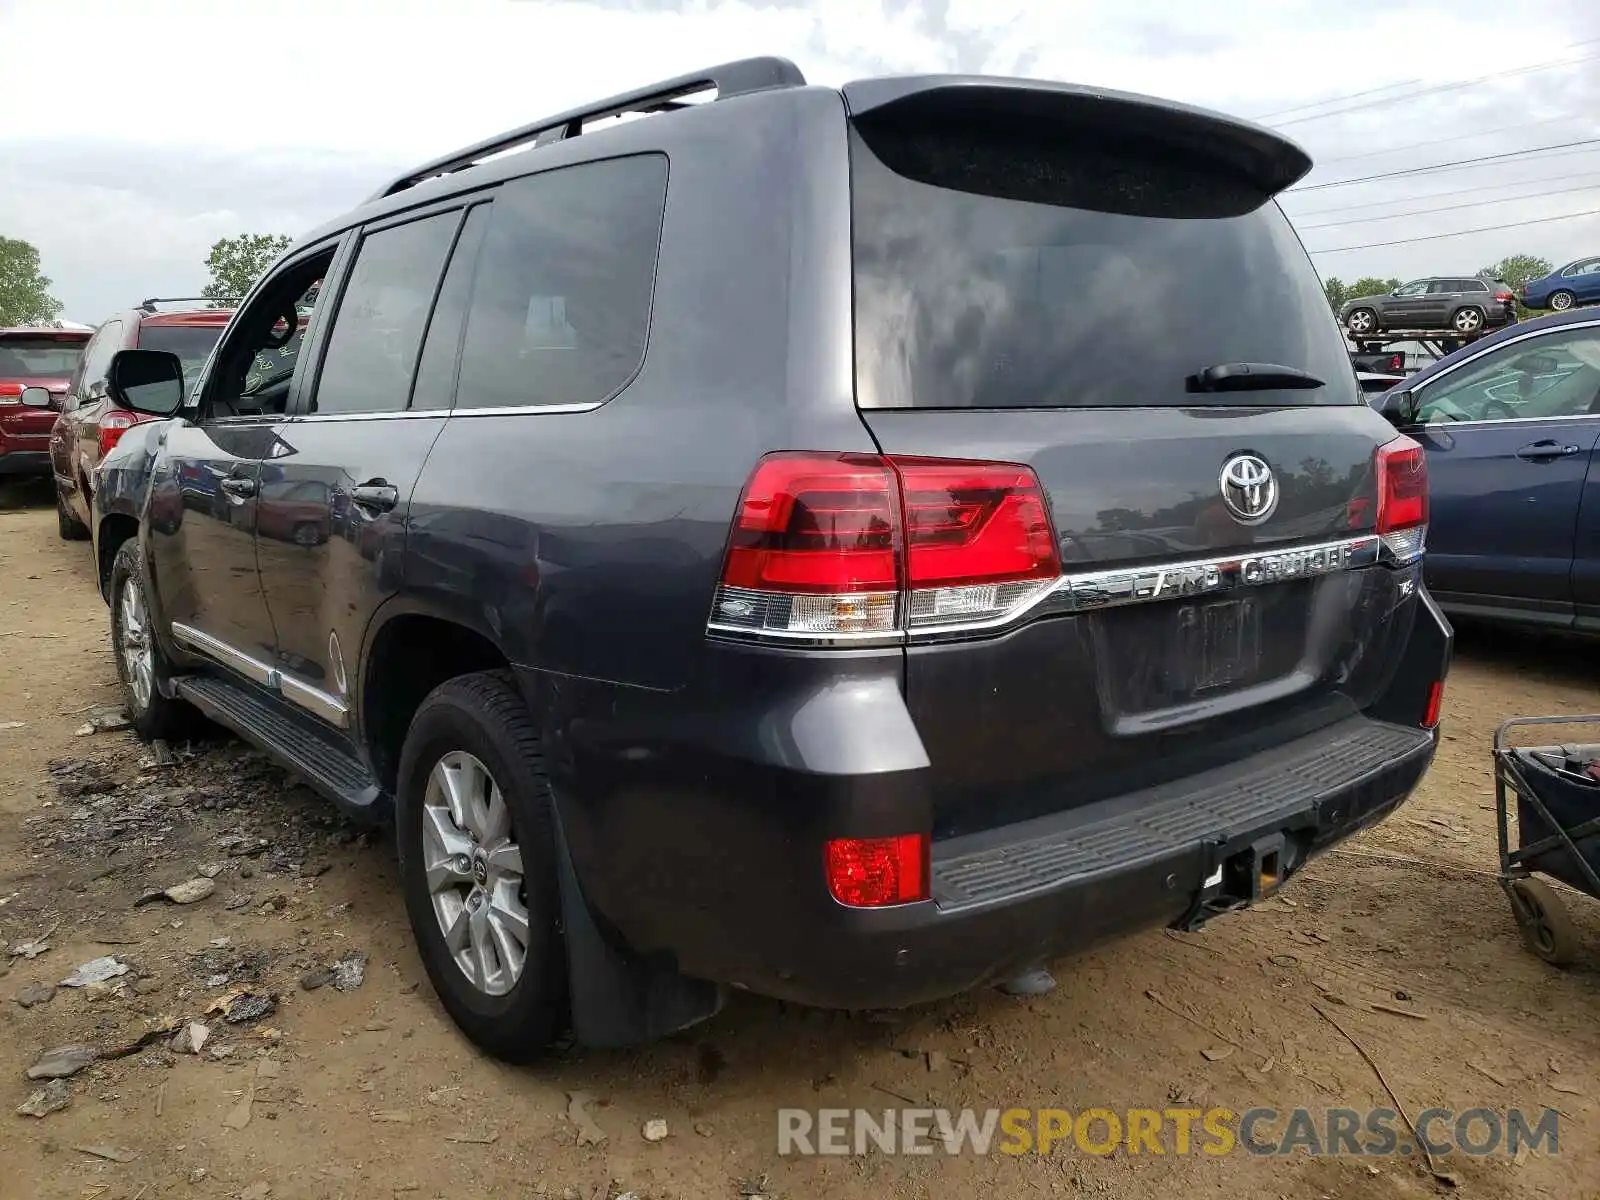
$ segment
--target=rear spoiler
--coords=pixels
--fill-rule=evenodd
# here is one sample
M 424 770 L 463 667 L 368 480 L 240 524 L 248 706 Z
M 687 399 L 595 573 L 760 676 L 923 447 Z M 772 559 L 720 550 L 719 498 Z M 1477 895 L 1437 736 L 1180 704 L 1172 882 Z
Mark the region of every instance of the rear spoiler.
M 1297 143 L 1261 126 L 1214 112 L 1137 94 L 1039 80 L 953 75 L 928 75 L 871 79 L 848 83 L 841 89 L 852 117 L 918 120 L 992 121 L 1008 126 L 1033 125 L 1077 127 L 1087 132 L 1162 144 L 1224 165 L 1271 197 L 1303 179 L 1313 167 L 1312 159 Z

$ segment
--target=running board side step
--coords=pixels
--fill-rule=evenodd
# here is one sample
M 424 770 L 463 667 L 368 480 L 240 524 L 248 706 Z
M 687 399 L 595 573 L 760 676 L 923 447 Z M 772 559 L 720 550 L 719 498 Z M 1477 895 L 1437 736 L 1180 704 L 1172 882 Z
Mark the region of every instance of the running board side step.
M 297 714 L 250 683 L 212 675 L 184 675 L 172 680 L 176 693 L 212 720 L 227 728 L 300 777 L 352 819 L 366 824 L 387 823 L 392 816 L 392 801 L 344 738 Z

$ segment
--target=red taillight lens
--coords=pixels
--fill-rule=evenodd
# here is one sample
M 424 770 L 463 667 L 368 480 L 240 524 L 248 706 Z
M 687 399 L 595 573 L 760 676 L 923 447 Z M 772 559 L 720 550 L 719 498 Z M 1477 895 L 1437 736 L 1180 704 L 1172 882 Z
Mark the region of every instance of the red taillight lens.
M 1376 530 L 1389 557 L 1404 564 L 1420 557 L 1423 551 L 1429 512 L 1427 464 L 1424 450 L 1417 442 L 1403 435 L 1379 447 L 1376 452 L 1377 496 Z
M 13 383 L 0 383 L 0 405 L 18 404 L 25 385 Z
M 1397 373 L 1403 372 L 1405 363 L 1403 354 L 1395 354 L 1391 356 L 1390 365 L 1391 370 Z
M 1511 303 L 1514 299 L 1514 294 L 1509 291 L 1496 292 L 1495 300 L 1505 303 Z
M 929 898 L 929 837 L 925 834 L 912 834 L 895 837 L 831 839 L 825 846 L 825 867 L 828 888 L 835 901 L 851 907 L 879 907 L 923 901 Z
M 1427 524 L 1429 516 L 1428 479 L 1425 452 L 1419 444 L 1407 437 L 1401 436 L 1377 449 L 1378 498 L 1377 529 L 1379 535 L 1396 532 Z
M 891 457 L 902 487 L 910 588 L 957 587 L 1056 578 L 1060 573 L 1059 553 L 1037 478 L 1027 466 Z
M 745 488 L 725 562 L 722 582 L 728 587 L 817 594 L 893 591 L 898 588 L 899 503 L 891 470 L 875 456 L 776 454 L 762 460 Z
M 105 413 L 101 418 L 98 428 L 98 439 L 101 458 L 115 447 L 126 430 L 139 423 L 141 416 L 124 410 L 116 409 Z
M 1059 553 L 1040 484 L 1029 466 L 915 457 L 786 452 L 769 455 L 755 468 L 741 498 L 710 623 L 718 632 L 809 636 L 895 633 L 905 629 L 1002 621 L 1047 590 L 1060 575 Z
M 1433 683 L 1430 687 L 1421 728 L 1432 729 L 1438 725 L 1441 717 L 1442 706 L 1444 691 L 1444 682 L 1440 680 Z

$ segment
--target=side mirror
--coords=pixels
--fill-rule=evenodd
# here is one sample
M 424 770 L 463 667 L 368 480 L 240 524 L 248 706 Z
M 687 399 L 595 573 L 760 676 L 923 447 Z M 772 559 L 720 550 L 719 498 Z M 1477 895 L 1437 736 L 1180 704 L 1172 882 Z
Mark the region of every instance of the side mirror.
M 49 408 L 51 404 L 50 392 L 45 388 L 38 386 L 24 387 L 20 397 L 21 404 L 27 407 L 36 408 Z
M 118 405 L 132 411 L 158 417 L 170 417 L 181 408 L 187 394 L 184 386 L 181 360 L 170 352 L 133 349 L 119 351 L 113 356 L 107 372 L 107 392 Z
M 1420 403 L 1413 392 L 1405 387 L 1389 391 L 1378 399 L 1377 411 L 1399 429 L 1417 425 L 1420 409 Z

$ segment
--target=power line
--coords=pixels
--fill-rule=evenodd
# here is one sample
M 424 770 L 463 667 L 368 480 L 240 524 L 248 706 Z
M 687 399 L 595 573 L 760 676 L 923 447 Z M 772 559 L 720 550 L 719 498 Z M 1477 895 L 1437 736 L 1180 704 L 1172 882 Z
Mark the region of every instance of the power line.
M 1289 108 L 1255 116 L 1249 119 L 1261 122 L 1298 112 L 1331 104 L 1336 104 L 1415 84 L 1422 81 L 1414 79 L 1380 86 L 1355 93 L 1336 96 L 1320 101 L 1293 106 Z
M 1458 196 L 1473 195 L 1514 187 L 1528 186 L 1546 183 L 1568 182 L 1580 178 L 1600 185 L 1600 177 L 1590 172 L 1580 172 L 1571 174 L 1512 181 L 1502 184 L 1463 189 L 1459 188 L 1442 191 L 1389 199 L 1360 204 L 1309 210 L 1290 214 L 1291 219 L 1358 211 L 1421 200 L 1442 199 Z
M 1327 254 L 1358 250 L 1383 248 L 1485 233 L 1491 233 L 1503 230 L 1600 215 L 1600 208 L 1576 213 L 1504 223 L 1499 225 L 1374 243 L 1309 250 L 1309 254 Z
M 1516 159 L 1552 151 L 1587 152 L 1584 148 L 1600 145 L 1600 137 L 1575 141 L 1444 162 L 1420 167 L 1403 169 L 1361 177 L 1300 186 L 1290 190 L 1297 193 L 1327 189 L 1458 168 L 1486 163 Z
M 1319 229 L 1343 227 L 1460 210 L 1541 198 L 1545 196 L 1561 195 L 1596 190 L 1593 184 L 1556 189 L 1552 189 L 1494 200 L 1477 199 L 1463 203 L 1407 211 L 1379 216 L 1327 222 L 1318 224 L 1295 226 L 1302 232 Z
M 1600 54 L 1590 54 L 1574 59 L 1553 60 L 1516 69 L 1495 72 L 1471 79 L 1436 85 L 1392 96 L 1369 100 L 1327 112 L 1292 118 L 1272 126 L 1278 128 L 1404 102 L 1408 100 L 1460 90 L 1503 79 L 1535 73 L 1560 67 L 1576 65 L 1600 58 Z M 1570 50 L 1597 43 L 1600 39 L 1591 39 L 1566 47 Z
M 1318 167 L 1340 163 L 1362 160 L 1417 149 L 1424 149 L 1447 143 L 1481 138 L 1574 120 L 1589 119 L 1588 114 L 1569 114 L 1490 130 L 1475 131 L 1444 138 L 1437 138 L 1357 154 L 1317 160 Z

